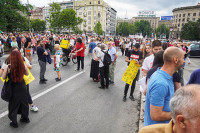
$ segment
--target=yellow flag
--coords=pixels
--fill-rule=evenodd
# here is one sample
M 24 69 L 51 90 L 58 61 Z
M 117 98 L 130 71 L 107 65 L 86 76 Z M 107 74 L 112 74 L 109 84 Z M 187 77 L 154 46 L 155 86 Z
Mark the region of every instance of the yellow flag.
M 133 80 L 135 79 L 139 69 L 140 65 L 139 64 L 135 64 L 136 61 L 134 60 L 132 60 L 129 65 L 124 74 L 123 73 L 122 81 L 123 81 L 128 84 L 131 85 L 132 85 Z
M 62 40 L 60 46 L 61 48 L 68 49 L 70 44 L 70 41 L 66 40 Z

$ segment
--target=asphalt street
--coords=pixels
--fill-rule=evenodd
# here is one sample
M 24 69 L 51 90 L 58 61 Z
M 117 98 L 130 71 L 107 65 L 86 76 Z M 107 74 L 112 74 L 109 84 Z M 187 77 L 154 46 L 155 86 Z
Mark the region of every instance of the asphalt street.
M 37 55 L 33 55 L 33 68 L 31 71 L 35 78 L 35 79 L 30 85 L 30 92 L 34 100 L 34 104 L 40 109 L 37 113 L 30 111 L 29 117 L 31 122 L 28 124 L 24 124 L 19 122 L 19 129 L 14 129 L 9 126 L 9 120 L 7 116 L 7 103 L 0 99 L 0 133 L 13 133 L 11 132 L 20 133 L 70 133 L 132 133 L 138 131 L 139 107 L 140 103 L 140 95 L 139 88 L 135 91 L 134 95 L 137 101 L 131 101 L 129 98 L 126 103 L 122 102 L 123 92 L 125 84 L 121 79 L 127 67 L 127 63 L 125 63 L 124 58 L 120 53 L 117 61 L 117 65 L 115 71 L 115 85 L 110 85 L 110 89 L 102 90 L 98 88 L 99 84 L 92 81 L 89 76 L 90 72 L 90 61 L 89 56 L 86 55 L 85 60 L 85 70 L 79 72 L 73 71 L 77 68 L 71 61 L 68 65 L 61 68 L 61 72 L 62 82 L 56 82 L 55 79 L 57 76 L 53 69 L 53 64 L 47 66 L 47 70 L 45 75 L 48 80 L 47 85 L 39 85 L 39 66 L 37 60 Z M 2 81 L 0 86 L 2 89 Z M 19 115 L 18 120 L 21 119 Z
M 56 82 L 55 79 L 57 76 L 53 69 L 53 64 L 47 66 L 47 70 L 45 75 L 48 80 L 47 85 L 39 85 L 39 66 L 37 60 L 37 55 L 33 55 L 33 68 L 31 71 L 35 78 L 35 79 L 30 85 L 30 92 L 34 100 L 34 104 L 40 109 L 37 113 L 30 111 L 29 117 L 31 122 L 28 124 L 19 123 L 19 129 L 14 129 L 9 126 L 9 120 L 7 116 L 7 105 L 9 104 L 0 99 L 0 133 L 73 133 L 133 133 L 138 132 L 138 127 L 140 104 L 140 94 L 138 84 L 134 94 L 136 101 L 127 100 L 127 102 L 122 102 L 123 92 L 125 83 L 121 79 L 127 67 L 127 64 L 124 60 L 119 51 L 115 73 L 115 85 L 110 85 L 110 89 L 102 90 L 98 88 L 99 84 L 92 81 L 89 76 L 90 72 L 90 61 L 89 56 L 86 55 L 85 60 L 85 70 L 79 72 L 73 71 L 76 69 L 76 65 L 71 62 L 68 65 L 61 68 L 61 72 L 62 82 Z M 199 58 L 191 58 L 192 64 L 185 66 L 184 75 L 185 81 L 186 83 L 189 79 L 191 72 L 200 66 Z M 2 81 L 0 86 L 2 89 Z M 18 120 L 21 118 L 18 115 Z

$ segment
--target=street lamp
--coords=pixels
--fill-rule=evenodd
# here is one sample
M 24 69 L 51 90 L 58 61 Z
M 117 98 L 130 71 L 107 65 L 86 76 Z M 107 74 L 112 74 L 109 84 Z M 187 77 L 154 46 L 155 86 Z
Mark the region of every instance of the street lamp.
M 77 9 L 78 11 L 81 7 L 77 8 L 76 9 L 76 39 L 77 37 L 77 22 L 78 24 L 77 20 L 78 22 L 77 15 Z

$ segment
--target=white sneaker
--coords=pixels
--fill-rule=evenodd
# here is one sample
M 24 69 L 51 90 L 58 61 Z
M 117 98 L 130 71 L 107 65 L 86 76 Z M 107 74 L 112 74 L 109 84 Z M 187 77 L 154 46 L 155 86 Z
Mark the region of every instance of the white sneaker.
M 37 112 L 38 110 L 38 108 L 34 105 L 29 109 L 32 111 Z

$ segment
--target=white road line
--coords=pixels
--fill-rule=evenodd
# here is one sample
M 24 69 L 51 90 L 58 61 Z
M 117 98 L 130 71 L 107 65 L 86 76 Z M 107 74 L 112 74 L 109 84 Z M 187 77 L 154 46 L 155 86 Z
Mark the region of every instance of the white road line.
M 75 75 L 74 75 L 71 77 L 67 79 L 52 87 L 38 94 L 31 98 L 34 100 L 35 100 L 40 97 L 55 89 L 60 86 L 64 84 L 65 83 L 66 83 L 80 75 L 86 71 L 81 71 L 83 72 L 80 72 Z M 0 114 L 0 119 L 7 115 L 8 115 L 8 111 L 6 111 Z

